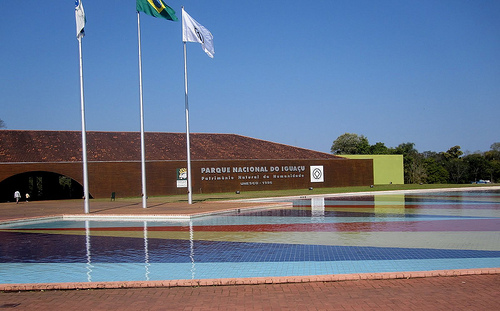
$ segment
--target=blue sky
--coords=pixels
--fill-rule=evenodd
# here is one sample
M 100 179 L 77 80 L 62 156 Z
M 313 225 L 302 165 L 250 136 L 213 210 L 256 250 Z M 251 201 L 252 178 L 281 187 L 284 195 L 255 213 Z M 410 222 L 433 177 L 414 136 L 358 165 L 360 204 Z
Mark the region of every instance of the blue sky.
M 371 144 L 382 142 L 391 148 L 405 142 L 413 142 L 419 151 L 444 151 L 457 144 L 465 151 L 488 150 L 491 144 L 500 140 L 500 1 L 431 0 L 409 1 L 398 0 L 300 1 L 168 0 L 168 4 L 180 15 L 182 4 L 191 16 L 211 31 L 214 37 L 215 57 L 211 60 L 197 43 L 188 43 L 188 71 L 191 132 L 232 133 L 320 151 L 329 152 L 333 140 L 347 132 L 366 136 Z M 73 0 L 55 1 L 25 0 L 21 4 L 16 1 L 0 1 L 0 39 L 0 117 L 10 129 L 55 130 L 81 130 L 78 53 Z M 140 131 L 138 72 L 137 19 L 134 0 L 83 0 L 87 18 L 86 35 L 83 40 L 86 122 L 88 131 Z M 180 22 L 171 22 L 141 14 L 145 131 L 185 132 L 183 57 Z

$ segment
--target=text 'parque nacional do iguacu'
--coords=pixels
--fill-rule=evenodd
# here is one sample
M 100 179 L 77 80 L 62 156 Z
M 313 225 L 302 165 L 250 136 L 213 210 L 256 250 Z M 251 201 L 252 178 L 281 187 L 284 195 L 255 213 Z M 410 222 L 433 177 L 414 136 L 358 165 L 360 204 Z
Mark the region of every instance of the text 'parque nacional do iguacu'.
M 262 166 L 246 166 L 242 167 L 205 167 L 201 168 L 201 174 L 215 174 L 236 173 L 257 173 L 280 172 L 304 172 L 307 168 L 304 166 Z
M 240 185 L 242 186 L 259 185 L 272 185 L 273 183 L 272 179 L 295 178 L 303 178 L 306 176 L 302 173 L 306 171 L 306 166 L 302 165 L 288 165 L 286 166 L 242 166 L 206 167 L 202 167 L 200 170 L 202 181 L 216 181 L 235 180 L 233 179 L 241 180 Z M 246 180 L 253 180 L 251 181 L 244 181 Z

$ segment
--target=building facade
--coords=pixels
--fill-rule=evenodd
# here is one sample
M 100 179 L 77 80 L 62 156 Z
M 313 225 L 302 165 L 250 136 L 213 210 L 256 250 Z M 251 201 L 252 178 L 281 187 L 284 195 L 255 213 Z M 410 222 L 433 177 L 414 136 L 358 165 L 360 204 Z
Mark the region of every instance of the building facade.
M 205 134 L 195 133 L 190 136 L 191 145 L 192 193 L 214 193 L 223 192 L 352 186 L 373 185 L 373 161 L 369 159 L 349 159 L 329 154 L 232 134 Z M 72 131 L 24 131 L 0 130 L 0 202 L 11 201 L 16 190 L 29 194 L 35 200 L 52 199 L 81 198 L 83 179 L 81 133 Z M 140 134 L 135 132 L 87 132 L 89 191 L 92 198 L 109 198 L 113 192 L 116 197 L 132 197 L 141 196 Z M 182 194 L 187 192 L 186 134 L 176 133 L 145 133 L 147 196 Z
M 397 154 L 399 155 L 341 155 L 344 157 L 351 159 L 373 159 L 374 185 L 395 184 L 404 184 L 404 176 L 403 155 Z

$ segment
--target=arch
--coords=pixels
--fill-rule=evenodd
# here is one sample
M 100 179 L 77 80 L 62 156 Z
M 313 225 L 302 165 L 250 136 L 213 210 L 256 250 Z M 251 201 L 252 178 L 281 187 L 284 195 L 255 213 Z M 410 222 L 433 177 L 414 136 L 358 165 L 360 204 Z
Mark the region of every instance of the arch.
M 0 182 L 0 202 L 10 202 L 14 200 L 14 191 L 21 191 L 23 201 L 26 193 L 30 195 L 30 200 L 51 200 L 74 199 L 81 199 L 83 196 L 83 187 L 80 183 L 68 176 L 57 173 L 46 171 L 30 171 L 17 174 L 5 179 Z

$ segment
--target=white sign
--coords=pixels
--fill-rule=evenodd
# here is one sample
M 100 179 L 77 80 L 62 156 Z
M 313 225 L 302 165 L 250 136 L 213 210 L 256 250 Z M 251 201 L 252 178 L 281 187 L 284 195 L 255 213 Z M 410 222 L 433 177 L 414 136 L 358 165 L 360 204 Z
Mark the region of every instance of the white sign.
M 176 170 L 177 178 L 177 188 L 187 188 L 187 168 L 181 168 Z
M 310 166 L 310 178 L 311 182 L 324 182 L 324 173 L 323 166 Z

